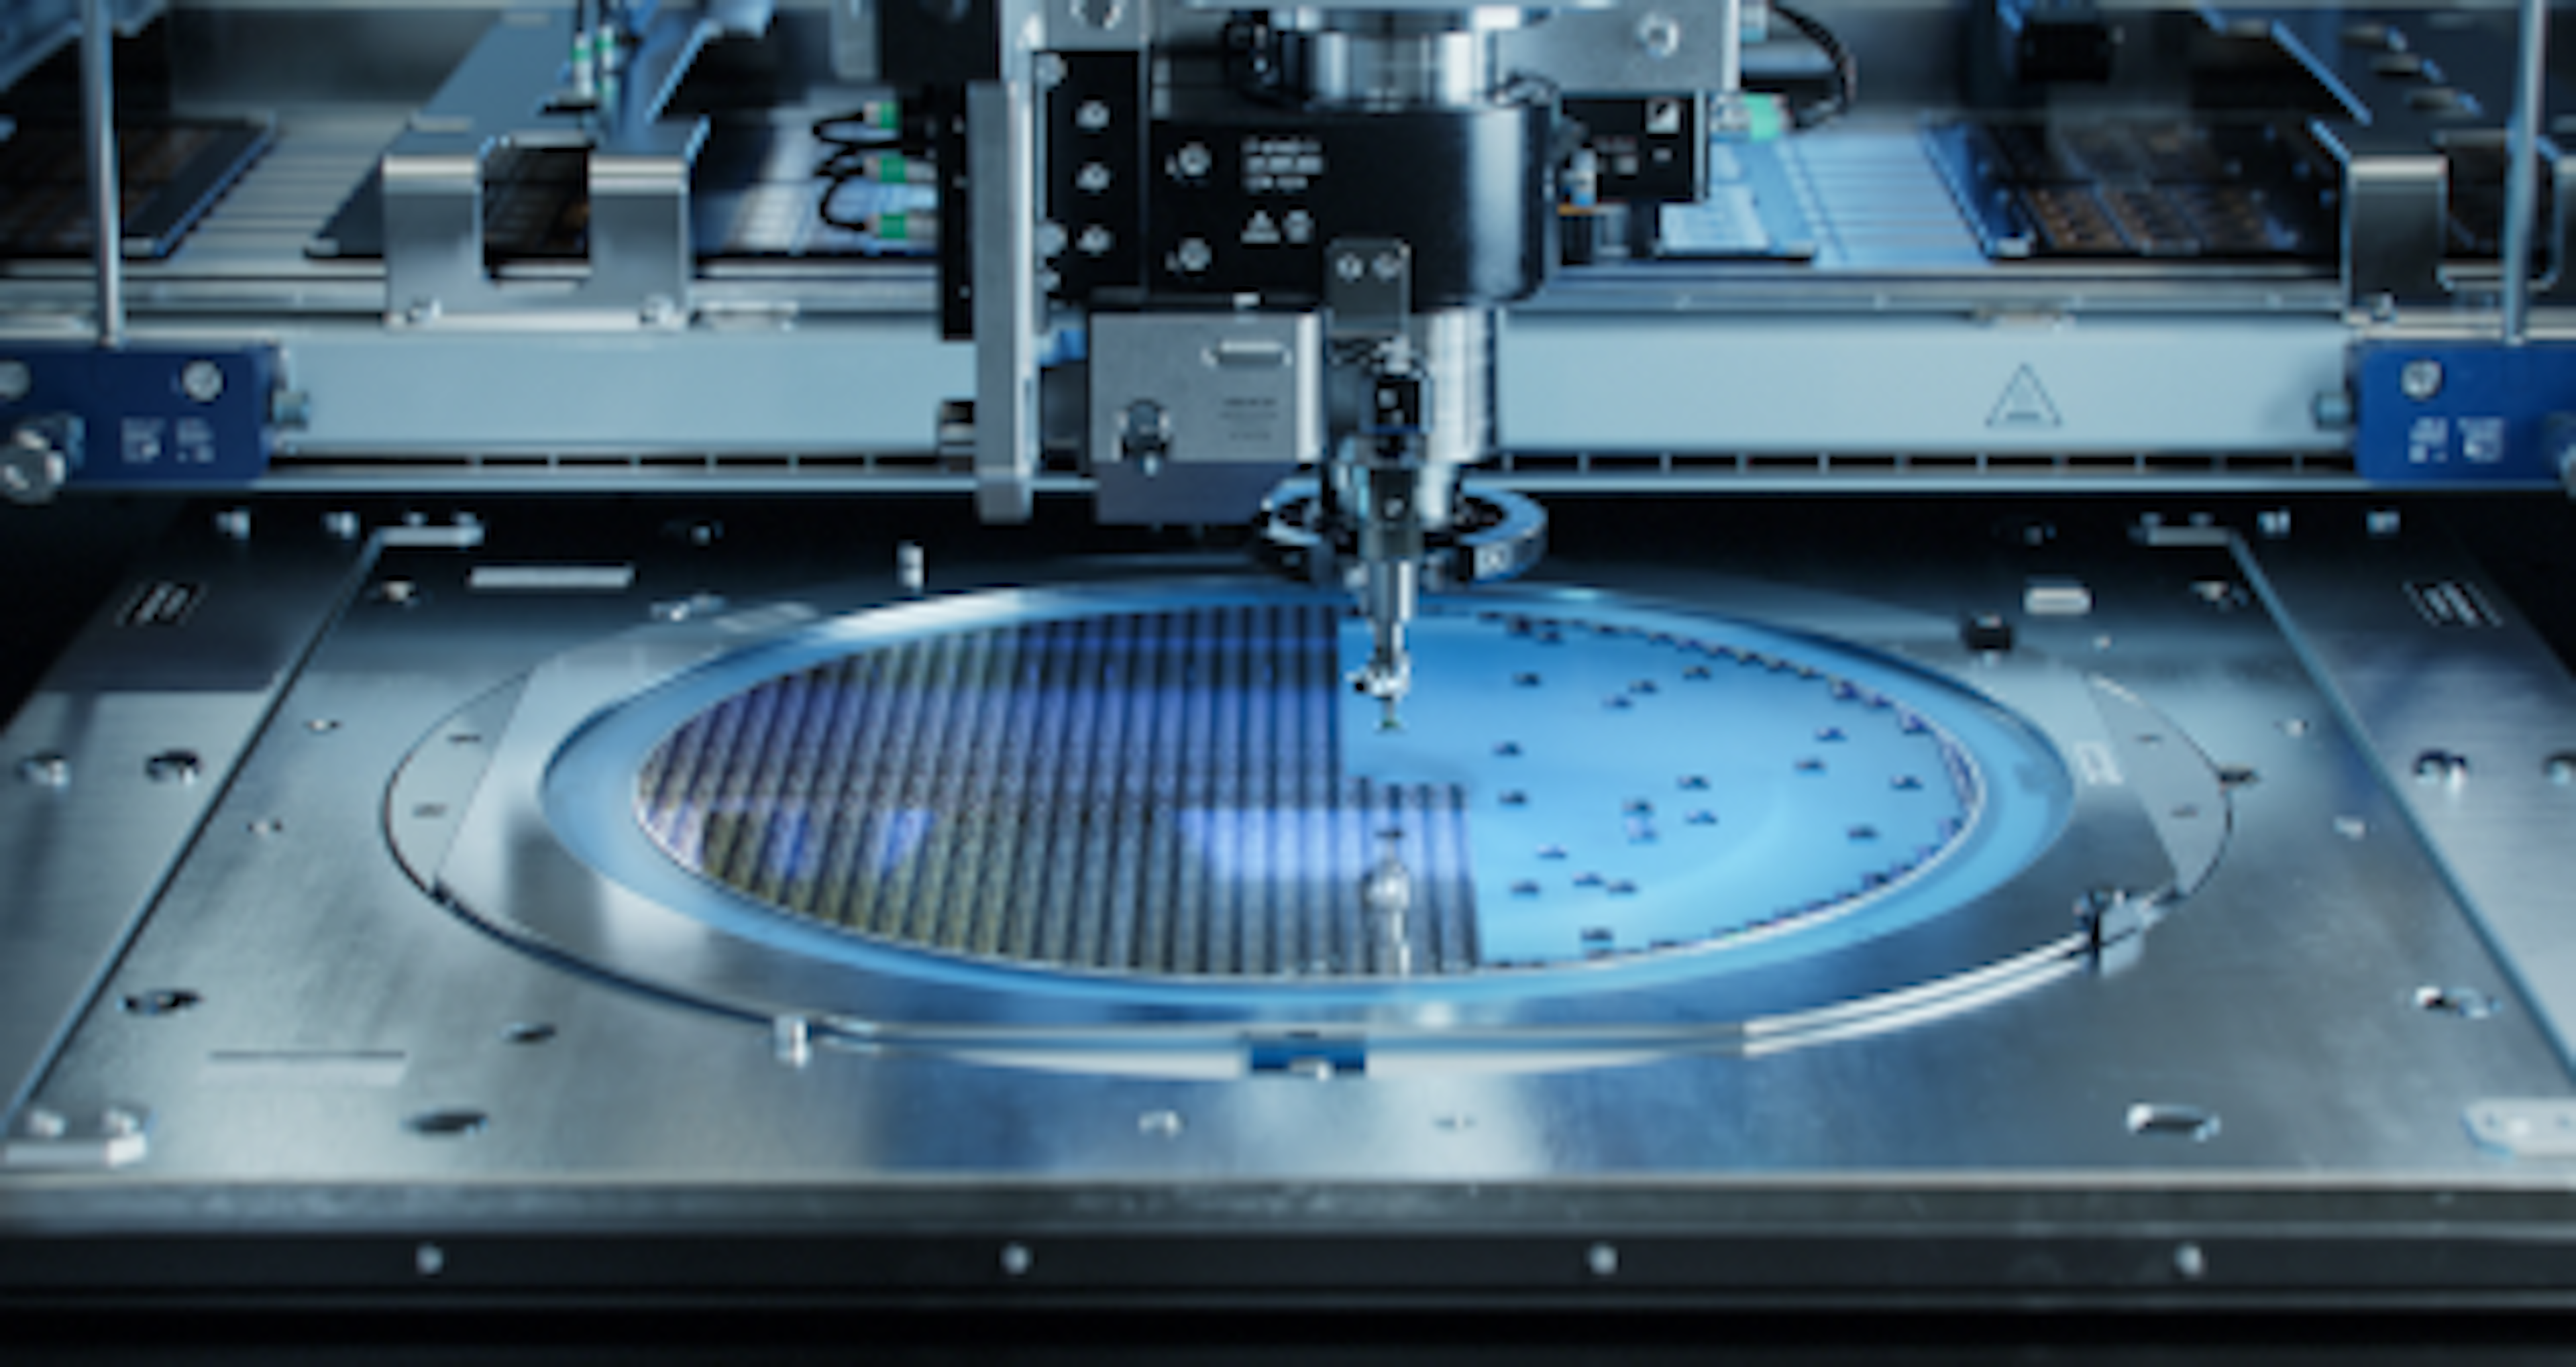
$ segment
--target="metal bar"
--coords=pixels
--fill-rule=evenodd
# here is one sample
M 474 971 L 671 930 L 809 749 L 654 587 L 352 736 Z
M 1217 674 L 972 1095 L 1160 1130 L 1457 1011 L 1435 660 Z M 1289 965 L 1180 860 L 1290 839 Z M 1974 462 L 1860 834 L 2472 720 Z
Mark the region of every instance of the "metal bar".
M 1036 296 L 1032 210 L 1035 180 L 1031 99 L 1027 86 L 1014 81 L 977 83 L 968 90 L 969 173 L 973 192 L 974 331 L 978 360 L 974 461 L 979 513 L 987 522 L 1021 522 L 1031 516 L 1032 480 L 1037 463 L 1036 396 Z
M 81 9 L 84 136 L 93 221 L 99 346 L 112 349 L 123 346 L 125 329 L 122 271 L 122 228 L 119 171 L 114 114 L 113 64 L 114 36 L 111 0 L 83 0 Z
M 2525 341 L 2538 197 L 2537 147 L 2546 96 L 2547 0 L 2521 0 L 2517 87 L 2507 144 L 2508 160 L 2503 251 L 2502 331 L 2506 346 L 2520 345 Z

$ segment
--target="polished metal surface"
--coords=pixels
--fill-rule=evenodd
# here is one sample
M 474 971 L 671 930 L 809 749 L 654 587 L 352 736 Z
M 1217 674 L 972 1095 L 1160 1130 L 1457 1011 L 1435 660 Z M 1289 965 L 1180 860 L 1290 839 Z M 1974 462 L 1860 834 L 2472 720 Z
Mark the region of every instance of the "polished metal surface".
M 1303 1005 L 1068 993 L 1037 972 L 978 979 L 908 961 L 892 973 L 757 947 L 640 899 L 546 846 L 477 836 L 477 803 L 543 777 L 551 749 L 521 739 L 570 732 L 606 698 L 886 598 L 894 586 L 791 594 L 793 565 L 747 549 L 711 558 L 640 541 L 583 564 L 633 564 L 631 590 L 476 591 L 474 569 L 509 553 L 388 552 L 378 583 L 318 646 L 91 1013 L 82 1016 L 33 1101 L 66 1116 L 135 1103 L 154 1115 L 147 1172 L 160 1181 L 825 1178 L 870 1183 L 1005 1172 L 1048 1183 L 1121 1179 L 1552 1180 L 1629 1173 L 1793 1184 L 1837 1175 L 1932 1183 L 2051 1174 L 2419 1178 L 2522 1170 L 2475 1140 L 2461 1119 L 2479 1098 L 2563 1096 L 2567 1077 L 2526 988 L 2487 952 L 2393 798 L 2260 605 L 2221 590 L 2244 581 L 2224 545 L 2141 546 L 2122 535 L 1921 559 L 1739 525 L 1690 569 L 1616 545 L 1562 549 L 1553 576 L 1860 640 L 2013 706 L 2049 737 L 2077 779 L 2069 831 L 2020 877 L 2030 896 L 1994 898 L 1824 956 L 1661 986 L 1571 964 L 1537 997 L 1362 996 Z M 2088 614 L 2024 617 L 2008 654 L 1963 645 L 1959 616 L 2019 602 L 2030 575 L 2088 587 Z M 514 882 L 542 894 L 484 928 L 422 894 L 401 861 L 442 875 L 462 907 L 488 917 L 490 887 Z M 2128 1123 L 2135 1106 L 2197 1107 L 2223 1122 L 2199 1140 Z M 943 583 L 1032 583 L 1041 566 L 947 555 Z M 2419 1005 L 2425 984 L 2489 993 L 2501 1009 L 2474 1017 Z M 135 1016 L 105 1003 L 169 989 L 194 994 L 187 1011 Z M 1907 989 L 1929 954 L 1962 970 L 1938 991 Z M 1127 573 L 1113 562 L 1068 560 L 1056 568 L 1086 583 Z
M 2369 746 L 2375 769 L 2409 821 L 2449 855 L 2448 876 L 2562 1050 L 2576 1040 L 2576 930 L 2563 913 L 2564 891 L 2576 877 L 2576 855 L 2563 835 L 2576 804 L 2576 715 L 2565 669 L 2427 510 L 2411 517 L 2387 507 L 2317 525 L 2312 518 L 2285 544 L 2256 543 L 2249 557 L 2303 655 L 2332 686 L 2331 696 Z M 2431 611 L 2427 605 L 2455 594 L 2482 607 L 2469 613 Z
M 185 853 L 318 632 L 336 610 L 352 573 L 364 563 L 363 547 L 331 542 L 318 533 L 276 532 L 248 545 L 218 539 L 210 528 L 138 566 L 138 578 L 54 667 L 47 686 L 0 733 L 0 862 L 10 871 L 0 897 L 0 939 L 9 946 L 8 988 L 0 994 L 0 1071 L 13 1111 L 39 1083 L 69 1021 L 99 1000 L 92 996 Z M 185 610 L 154 610 L 184 600 Z

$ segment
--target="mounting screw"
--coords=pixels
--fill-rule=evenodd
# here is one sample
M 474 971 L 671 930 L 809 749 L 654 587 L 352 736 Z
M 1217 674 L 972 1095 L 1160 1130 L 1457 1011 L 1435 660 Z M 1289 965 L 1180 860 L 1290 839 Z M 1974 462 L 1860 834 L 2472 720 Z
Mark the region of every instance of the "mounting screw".
M 1203 238 L 1189 237 L 1181 241 L 1174 254 L 1174 264 L 1180 272 L 1195 275 L 1206 271 L 1213 262 L 1213 250 Z
M 1662 11 L 1652 11 L 1641 17 L 1636 25 L 1635 36 L 1639 48 L 1649 57 L 1658 60 L 1668 59 L 1678 53 L 1683 37 L 1682 25 L 1676 17 Z
M 1013 1242 L 1004 1245 L 1000 1251 L 1000 1265 L 1006 1275 L 1014 1277 L 1024 1276 L 1034 1267 L 1034 1253 L 1024 1244 Z
M 59 1139 L 68 1132 L 68 1121 L 61 1113 L 44 1107 L 31 1107 L 24 1114 L 21 1121 L 22 1130 L 31 1137 L 42 1140 Z
M 1182 146 L 1173 156 L 1170 169 L 1175 179 L 1186 181 L 1197 181 L 1207 176 L 1213 167 L 1213 155 L 1204 143 L 1193 141 Z
M 8 359 L 0 361 L 0 403 L 14 403 L 25 399 L 32 389 L 32 374 L 29 368 L 23 361 Z
M 180 391 L 192 401 L 202 404 L 211 403 L 220 398 L 226 387 L 225 377 L 221 367 L 213 360 L 200 359 L 187 362 L 180 371 L 179 380 Z
M 2207 1274 L 2207 1259 L 2205 1253 L 2196 1243 L 2184 1242 L 2176 1247 L 2173 1257 L 2176 1273 L 2187 1280 L 2199 1280 Z
M 1607 1242 L 1599 1242 L 1591 1245 L 1586 1252 L 1585 1259 L 1587 1268 L 1594 1276 L 1606 1278 L 1616 1275 L 1620 1267 L 1620 1255 L 1616 1246 Z
M 30 418 L 15 425 L 0 448 L 0 490 L 13 502 L 31 505 L 49 502 L 68 480 L 72 469 L 81 463 L 84 440 L 82 419 L 67 413 Z
M 234 541 L 248 541 L 252 530 L 252 516 L 248 508 L 231 508 L 217 512 L 214 517 L 214 525 L 217 532 L 226 539 Z
M 1105 225 L 1093 224 L 1085 227 L 1077 240 L 1077 247 L 1083 254 L 1094 257 L 1105 256 L 1115 245 L 1115 236 Z
M 339 510 L 323 514 L 322 525 L 326 535 L 337 541 L 355 541 L 363 529 L 359 515 L 353 511 Z
M 1097 161 L 1084 164 L 1077 172 L 1075 182 L 1077 189 L 1088 194 L 1101 194 L 1109 190 L 1114 182 L 1113 171 L 1105 164 Z
M 1110 127 L 1114 116 L 1105 102 L 1095 99 L 1085 101 L 1077 108 L 1075 116 L 1076 126 L 1082 131 L 1095 133 L 1105 131 Z
M 17 772 L 21 781 L 38 786 L 58 788 L 67 786 L 71 779 L 72 769 L 68 758 L 56 752 L 45 752 L 26 757 L 19 762 Z
M 2419 358 L 2408 362 L 2402 367 L 2399 380 L 2401 391 L 2409 398 L 2418 402 L 2429 401 L 2441 392 L 2445 378 L 2444 368 L 2439 361 L 2429 358 Z

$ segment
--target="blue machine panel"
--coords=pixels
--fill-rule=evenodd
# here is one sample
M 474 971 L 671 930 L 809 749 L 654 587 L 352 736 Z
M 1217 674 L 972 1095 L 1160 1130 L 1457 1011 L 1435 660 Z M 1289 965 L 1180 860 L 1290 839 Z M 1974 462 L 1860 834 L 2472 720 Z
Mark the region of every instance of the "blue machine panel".
M 231 488 L 253 482 L 265 474 L 271 447 L 269 417 L 277 360 L 273 348 L 133 346 L 112 350 L 81 346 L 0 344 L 0 434 L 27 420 L 66 414 L 80 418 L 84 439 L 81 459 L 69 476 L 70 487 Z
M 2357 462 L 2360 475 L 2375 482 L 2399 484 L 2556 487 L 2561 481 L 2561 460 L 2576 442 L 2576 344 L 2505 346 L 2495 342 L 2380 343 L 2362 347 L 2356 371 Z

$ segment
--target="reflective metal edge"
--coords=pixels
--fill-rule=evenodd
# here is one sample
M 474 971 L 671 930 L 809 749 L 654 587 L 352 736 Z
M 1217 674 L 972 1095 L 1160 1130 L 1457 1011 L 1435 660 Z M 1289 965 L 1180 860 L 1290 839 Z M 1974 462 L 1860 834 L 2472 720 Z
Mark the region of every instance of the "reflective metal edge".
M 2303 528 L 2292 539 L 2238 545 L 2237 557 L 2293 646 L 2366 748 L 2386 790 L 2397 797 L 2496 955 L 2516 980 L 2564 1060 L 2576 1060 L 2576 920 L 2565 913 L 2576 880 L 2576 692 L 2555 656 L 2433 516 L 2354 510 L 2348 526 Z M 2489 625 L 2444 625 L 2409 604 L 2411 584 L 2459 583 L 2496 610 Z
M 329 540 L 317 527 L 305 535 L 231 537 L 213 528 L 174 542 L 145 561 L 111 597 L 0 737 L 0 946 L 0 1072 L 10 1116 L 26 1101 L 188 848 L 303 660 L 374 556 L 369 542 Z M 193 608 L 173 624 L 128 625 L 129 608 L 160 582 L 194 586 Z

